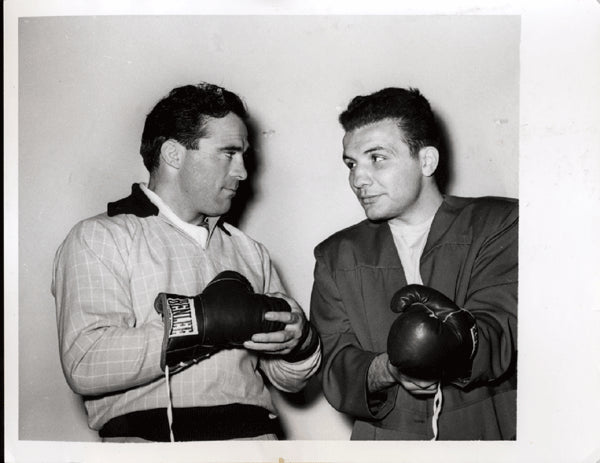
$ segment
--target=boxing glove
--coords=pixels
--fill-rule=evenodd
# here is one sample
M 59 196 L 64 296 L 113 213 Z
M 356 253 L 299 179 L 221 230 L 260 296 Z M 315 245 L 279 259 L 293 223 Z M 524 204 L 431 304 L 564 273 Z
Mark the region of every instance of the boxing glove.
M 180 368 L 207 357 L 224 348 L 240 346 L 255 334 L 284 330 L 285 323 L 265 320 L 265 313 L 271 311 L 291 311 L 289 304 L 283 299 L 254 293 L 251 285 L 245 277 L 234 271 L 224 271 L 219 274 L 209 283 L 201 294 L 191 297 L 167 293 L 159 293 L 154 302 L 155 309 L 163 316 L 164 332 L 161 360 L 161 367 Z
M 391 303 L 391 310 L 400 314 L 390 328 L 387 343 L 388 354 L 390 363 L 399 369 L 401 373 L 416 379 L 427 380 L 441 380 L 456 381 L 469 374 L 478 343 L 476 320 L 470 312 L 457 306 L 453 301 L 433 288 L 420 285 L 408 285 L 398 291 L 393 297 Z

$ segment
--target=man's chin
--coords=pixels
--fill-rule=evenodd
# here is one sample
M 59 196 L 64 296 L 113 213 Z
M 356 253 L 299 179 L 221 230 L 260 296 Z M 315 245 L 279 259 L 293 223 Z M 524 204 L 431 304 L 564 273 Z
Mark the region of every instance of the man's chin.
M 374 211 L 369 211 L 365 210 L 366 217 L 371 221 L 378 222 L 388 220 L 389 218 L 386 214 Z
M 231 208 L 231 202 L 227 202 L 229 203 L 221 205 L 218 207 L 214 207 L 209 211 L 205 212 L 205 215 L 212 217 L 217 217 L 225 215 Z
M 375 207 L 372 206 L 374 205 L 366 206 L 361 204 L 367 218 L 372 221 L 382 221 L 387 219 L 388 218 L 384 211 L 382 211 Z

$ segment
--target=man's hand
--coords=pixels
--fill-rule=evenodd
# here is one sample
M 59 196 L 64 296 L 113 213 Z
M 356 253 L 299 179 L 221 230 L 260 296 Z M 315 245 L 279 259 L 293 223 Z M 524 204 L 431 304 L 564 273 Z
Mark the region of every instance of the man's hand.
M 432 395 L 436 393 L 438 386 L 438 381 L 422 380 L 412 378 L 401 373 L 399 369 L 395 367 L 388 361 L 387 366 L 388 371 L 395 380 L 410 393 L 417 396 L 423 396 Z
M 424 380 L 415 379 L 405 375 L 397 368 L 390 363 L 388 354 L 384 352 L 375 357 L 370 366 L 368 372 L 368 390 L 373 393 L 381 391 L 394 385 L 399 384 L 410 393 L 417 396 L 431 395 L 436 393 L 438 385 L 438 381 Z
M 284 355 L 288 354 L 296 347 L 302 336 L 304 325 L 308 323 L 304 313 L 296 301 L 284 294 L 279 292 L 266 294 L 269 296 L 283 299 L 288 303 L 291 308 L 291 312 L 267 312 L 265 315 L 265 320 L 286 323 L 283 330 L 266 333 L 258 333 L 253 335 L 250 341 L 247 341 L 243 344 L 246 349 L 258 351 L 268 354 Z

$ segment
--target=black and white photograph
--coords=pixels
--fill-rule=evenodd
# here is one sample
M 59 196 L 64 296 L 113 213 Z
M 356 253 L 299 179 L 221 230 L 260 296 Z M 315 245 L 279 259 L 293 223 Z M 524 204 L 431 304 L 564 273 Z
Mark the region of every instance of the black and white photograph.
M 600 174 L 598 127 L 600 120 L 600 3 L 581 1 L 571 10 L 558 1 L 545 8 L 509 5 L 402 8 L 383 2 L 340 9 L 257 2 L 257 8 L 153 3 L 138 9 L 98 2 L 88 5 L 4 3 L 5 19 L 5 355 L 5 461 L 226 461 L 253 462 L 466 461 L 599 462 L 600 312 L 599 272 Z

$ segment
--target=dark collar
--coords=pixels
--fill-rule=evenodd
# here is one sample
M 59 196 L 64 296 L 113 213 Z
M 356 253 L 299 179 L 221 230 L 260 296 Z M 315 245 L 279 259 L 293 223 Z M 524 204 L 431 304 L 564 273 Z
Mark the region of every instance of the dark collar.
M 141 217 L 157 216 L 159 212 L 158 206 L 154 205 L 141 189 L 138 183 L 132 185 L 130 196 L 124 198 L 114 202 L 109 202 L 107 205 L 107 213 L 110 217 L 122 214 L 132 214 Z

